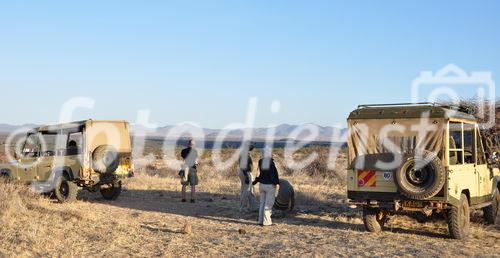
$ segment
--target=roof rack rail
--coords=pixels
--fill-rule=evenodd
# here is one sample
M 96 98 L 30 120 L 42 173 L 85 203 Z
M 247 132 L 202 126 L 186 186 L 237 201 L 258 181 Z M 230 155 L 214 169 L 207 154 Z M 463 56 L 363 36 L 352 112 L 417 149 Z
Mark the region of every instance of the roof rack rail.
M 360 105 L 359 104 L 358 109 L 368 108 L 389 107 L 442 107 L 452 109 L 458 109 L 458 107 L 449 105 L 440 104 L 432 102 L 419 102 L 417 103 L 403 103 L 383 104 L 370 104 Z

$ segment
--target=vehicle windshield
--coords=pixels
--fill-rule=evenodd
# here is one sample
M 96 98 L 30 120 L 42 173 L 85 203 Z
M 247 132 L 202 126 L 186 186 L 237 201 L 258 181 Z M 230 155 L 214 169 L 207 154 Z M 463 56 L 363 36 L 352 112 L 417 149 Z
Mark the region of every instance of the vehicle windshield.
M 417 150 L 425 150 L 435 153 L 439 156 L 442 155 L 444 144 L 446 121 L 437 119 L 368 119 L 354 119 L 349 121 L 349 127 L 350 133 L 348 141 L 349 145 L 349 157 L 350 165 L 357 158 L 363 156 L 380 154 L 397 153 L 403 154 Z

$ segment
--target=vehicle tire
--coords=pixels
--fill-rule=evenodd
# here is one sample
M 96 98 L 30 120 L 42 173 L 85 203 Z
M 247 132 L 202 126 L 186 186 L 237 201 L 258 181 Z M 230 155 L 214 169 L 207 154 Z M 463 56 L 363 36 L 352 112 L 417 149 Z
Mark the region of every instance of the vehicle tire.
M 71 202 L 75 201 L 77 196 L 78 190 L 78 186 L 74 183 L 70 181 L 67 175 L 63 174 L 62 174 L 57 177 L 54 190 L 54 195 L 58 201 L 58 202 L 63 203 Z
M 383 229 L 387 220 L 387 216 L 379 209 L 365 207 L 364 209 L 363 207 L 363 219 L 365 227 L 368 232 L 377 233 L 381 232 Z
M 7 173 L 3 174 L 0 174 L 0 181 L 6 183 L 10 183 L 10 178 L 9 174 L 5 174 Z
M 494 192 L 493 197 L 492 203 L 490 206 L 483 208 L 484 216 L 486 223 L 490 225 L 493 225 L 497 223 L 500 224 L 500 221 L 496 220 L 499 215 L 500 211 L 500 192 L 498 188 L 496 188 Z
M 462 193 L 459 206 L 453 206 L 448 214 L 448 222 L 449 232 L 451 237 L 458 240 L 465 239 L 469 235 L 470 227 L 470 209 L 468 199 L 466 195 Z
M 107 145 L 101 145 L 94 150 L 92 154 L 92 167 L 95 172 L 103 174 L 107 174 L 114 173 L 117 169 L 119 165 L 119 157 L 118 152 L 113 146 Z
M 414 152 L 406 154 L 402 165 L 395 173 L 395 181 L 401 194 L 411 199 L 420 200 L 426 200 L 433 197 L 439 193 L 445 185 L 446 175 L 446 171 L 441 160 L 430 152 L 424 151 L 420 157 L 416 157 Z
M 101 187 L 100 192 L 104 199 L 109 200 L 115 200 L 121 195 L 122 191 L 122 186 L 121 181 L 119 181 L 112 184 L 105 188 Z

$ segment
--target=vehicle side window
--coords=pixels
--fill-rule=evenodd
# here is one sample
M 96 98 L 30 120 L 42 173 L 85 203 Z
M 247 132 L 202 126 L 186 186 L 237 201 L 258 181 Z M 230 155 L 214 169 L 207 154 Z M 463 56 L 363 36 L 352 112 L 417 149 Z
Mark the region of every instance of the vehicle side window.
M 43 133 L 40 135 L 41 145 L 41 151 L 42 156 L 47 157 L 51 157 L 56 155 L 56 154 L 65 143 L 67 139 L 67 136 L 63 134 L 51 133 Z
M 39 153 L 39 143 L 38 134 L 30 134 L 26 139 L 22 152 L 23 156 L 26 157 L 38 157 Z
M 69 135 L 69 137 L 67 149 L 67 154 L 70 155 L 74 155 L 81 154 L 82 149 L 83 145 L 83 137 L 82 133 L 73 133 Z
M 452 122 L 451 121 L 449 125 L 450 129 L 449 134 L 450 134 L 449 145 L 449 159 L 450 165 L 454 165 L 463 164 L 463 145 L 462 141 L 463 137 L 462 123 Z
M 458 149 L 462 149 L 463 144 L 462 143 L 462 124 L 460 123 L 456 123 L 452 122 L 454 123 L 450 123 L 450 137 L 452 137 L 454 141 L 454 148 Z
M 475 164 L 476 154 L 474 143 L 475 138 L 474 137 L 475 126 L 471 124 L 464 124 L 464 163 L 467 164 Z
M 477 145 L 476 144 L 477 152 L 477 163 L 478 165 L 482 165 L 486 164 L 486 159 L 485 155 L 484 148 L 481 138 L 481 135 L 478 129 L 476 129 Z

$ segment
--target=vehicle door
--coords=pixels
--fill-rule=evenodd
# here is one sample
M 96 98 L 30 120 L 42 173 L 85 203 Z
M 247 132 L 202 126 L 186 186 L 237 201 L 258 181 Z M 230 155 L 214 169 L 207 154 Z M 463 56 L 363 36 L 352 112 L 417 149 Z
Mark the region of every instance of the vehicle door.
M 53 180 L 52 173 L 55 172 L 53 168 L 64 166 L 64 153 L 66 148 L 67 142 L 67 135 L 55 132 L 51 133 L 44 132 L 40 135 L 41 143 L 41 154 L 39 160 L 37 164 L 37 173 L 40 181 L 46 181 L 50 179 Z
M 486 157 L 483 144 L 483 140 L 478 126 L 476 126 L 475 135 L 476 133 L 476 143 L 475 141 L 477 157 L 476 155 L 476 169 L 479 176 L 479 183 L 478 187 L 479 191 L 479 195 L 484 199 L 487 199 L 491 195 L 492 191 L 493 184 L 492 179 L 493 181 L 493 175 L 492 171 L 488 167 Z
M 467 124 L 461 121 L 451 121 L 449 124 L 449 157 L 448 155 L 450 173 L 449 188 L 451 192 L 456 199 L 460 197 L 460 195 L 463 190 L 468 190 L 471 197 L 475 197 L 479 195 L 478 188 L 478 184 L 479 177 L 477 172 L 473 154 L 472 139 L 474 136 L 474 130 Z
M 21 150 L 21 154 L 18 160 L 18 179 L 22 182 L 29 183 L 37 180 L 37 171 L 36 167 L 40 153 L 39 138 L 39 133 L 33 133 L 28 135 Z

